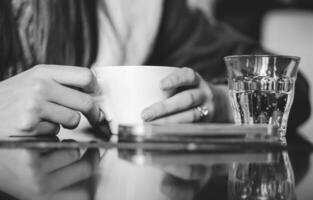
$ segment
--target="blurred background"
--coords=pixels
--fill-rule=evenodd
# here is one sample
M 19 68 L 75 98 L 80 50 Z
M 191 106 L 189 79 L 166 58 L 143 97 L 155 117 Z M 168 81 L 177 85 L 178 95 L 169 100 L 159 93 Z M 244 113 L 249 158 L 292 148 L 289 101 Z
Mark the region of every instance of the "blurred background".
M 274 53 L 281 54 L 292 55 L 301 57 L 300 69 L 310 84 L 311 90 L 310 94 L 311 100 L 311 104 L 313 105 L 313 0 L 189 0 L 190 7 L 195 7 L 200 9 L 210 18 L 215 17 L 215 19 L 231 26 L 238 31 L 260 42 L 264 48 Z M 313 116 L 300 128 L 301 134 L 313 142 Z

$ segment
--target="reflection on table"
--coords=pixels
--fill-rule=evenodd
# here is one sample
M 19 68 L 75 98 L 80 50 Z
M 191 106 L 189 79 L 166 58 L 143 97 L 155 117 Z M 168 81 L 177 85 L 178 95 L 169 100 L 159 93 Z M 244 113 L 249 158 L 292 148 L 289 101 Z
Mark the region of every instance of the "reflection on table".
M 116 200 L 131 199 L 141 200 L 148 199 L 156 200 L 229 199 L 296 199 L 296 192 L 295 171 L 291 164 L 292 160 L 289 153 L 284 149 L 264 149 L 256 148 L 255 152 L 251 149 L 232 151 L 212 151 L 212 149 L 205 151 L 168 150 L 152 148 L 140 145 L 109 146 L 74 146 L 78 143 L 72 140 L 55 143 L 67 144 L 69 148 L 41 148 L 37 146 L 33 148 L 18 147 L 10 148 L 0 148 L 0 180 L 1 199 L 29 199 L 33 200 L 46 199 L 71 199 L 75 200 L 79 199 L 88 200 L 112 199 Z
M 2 149 L 0 152 L 0 187 L 3 193 L 1 199 L 12 199 L 8 197 L 30 200 L 55 199 L 93 199 L 96 180 L 98 178 L 95 174 L 96 170 L 99 165 L 99 151 L 96 149 L 89 149 L 83 152 L 76 149 L 39 149 Z

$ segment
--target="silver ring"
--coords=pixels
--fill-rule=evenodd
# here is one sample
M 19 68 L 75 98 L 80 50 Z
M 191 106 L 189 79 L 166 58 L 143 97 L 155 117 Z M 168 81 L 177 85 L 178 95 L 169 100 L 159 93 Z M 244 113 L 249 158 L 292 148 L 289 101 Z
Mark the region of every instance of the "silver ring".
M 200 118 L 202 118 L 208 115 L 210 110 L 206 107 L 205 106 L 203 107 L 198 106 L 198 107 L 195 108 L 199 111 L 200 115 Z

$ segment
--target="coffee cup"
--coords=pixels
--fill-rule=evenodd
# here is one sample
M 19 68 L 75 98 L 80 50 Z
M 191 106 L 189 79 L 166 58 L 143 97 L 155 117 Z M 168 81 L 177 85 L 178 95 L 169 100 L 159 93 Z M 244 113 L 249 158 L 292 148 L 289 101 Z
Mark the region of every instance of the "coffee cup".
M 100 66 L 94 68 L 93 71 L 94 72 L 101 90 L 100 94 L 96 98 L 110 125 L 111 130 L 113 134 L 117 134 L 119 125 L 136 125 L 144 123 L 140 115 L 143 109 L 155 103 L 166 99 L 173 94 L 173 91 L 165 91 L 161 89 L 161 80 L 163 79 L 179 68 L 174 67 L 158 66 Z

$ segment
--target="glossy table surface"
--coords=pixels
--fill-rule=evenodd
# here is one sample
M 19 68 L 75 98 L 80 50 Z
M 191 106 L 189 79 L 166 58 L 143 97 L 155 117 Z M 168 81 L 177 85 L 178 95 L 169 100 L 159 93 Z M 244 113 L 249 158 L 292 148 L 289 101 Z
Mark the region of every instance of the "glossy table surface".
M 217 143 L 208 141 L 200 143 L 180 142 L 142 142 L 126 141 L 120 142 L 117 137 L 112 137 L 108 140 L 97 137 L 89 133 L 76 134 L 62 134 L 58 137 L 12 137 L 0 138 L 0 199 L 24 199 L 41 200 L 45 199 L 72 200 L 101 200 L 105 199 L 120 200 L 153 200 L 230 199 L 313 199 L 313 157 L 311 145 L 294 134 L 287 140 L 287 144 L 278 141 L 272 142 L 230 141 Z

